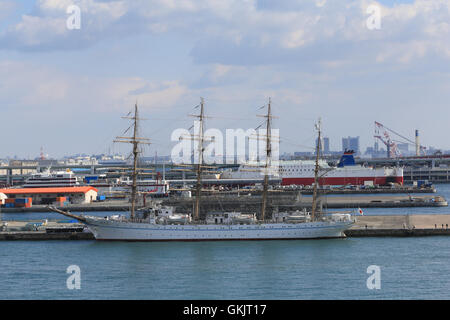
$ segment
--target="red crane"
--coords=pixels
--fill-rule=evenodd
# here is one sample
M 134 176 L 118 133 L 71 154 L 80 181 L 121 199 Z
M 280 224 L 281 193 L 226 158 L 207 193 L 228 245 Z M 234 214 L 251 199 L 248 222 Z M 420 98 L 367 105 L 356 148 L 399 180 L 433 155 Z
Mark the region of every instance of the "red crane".
M 400 157 L 401 153 L 396 143 L 396 142 L 405 143 L 415 146 L 419 142 L 415 142 L 408 138 L 398 133 L 391 129 L 376 121 L 375 122 L 375 132 L 374 137 L 382 142 L 386 145 L 387 149 L 387 158 L 393 158 Z M 392 139 L 389 132 L 403 139 L 403 141 L 400 141 Z M 425 154 L 426 147 L 419 145 L 420 154 Z M 417 130 L 416 133 L 417 135 Z
M 390 136 L 388 131 L 394 132 L 382 124 L 376 121 L 375 122 L 375 132 L 374 137 L 382 142 L 386 145 L 387 149 L 387 157 L 390 158 L 394 158 L 402 156 L 394 140 L 392 140 Z M 381 130 L 382 134 L 381 136 L 380 132 Z

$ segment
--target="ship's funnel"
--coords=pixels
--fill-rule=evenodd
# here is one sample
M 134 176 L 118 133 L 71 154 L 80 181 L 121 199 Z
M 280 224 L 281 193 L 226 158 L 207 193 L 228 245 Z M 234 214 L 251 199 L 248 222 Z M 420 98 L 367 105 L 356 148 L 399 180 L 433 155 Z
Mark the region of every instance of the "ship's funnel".
M 352 166 L 355 165 L 355 162 L 353 154 L 354 154 L 354 150 L 345 150 L 343 155 L 342 155 L 340 160 L 337 166 L 340 167 L 348 166 Z

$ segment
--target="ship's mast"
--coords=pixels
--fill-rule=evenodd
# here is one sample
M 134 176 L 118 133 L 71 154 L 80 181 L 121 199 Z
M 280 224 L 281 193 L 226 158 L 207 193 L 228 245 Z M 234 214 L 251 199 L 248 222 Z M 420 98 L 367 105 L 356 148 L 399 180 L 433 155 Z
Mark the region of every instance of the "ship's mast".
M 311 217 L 312 221 L 314 221 L 316 217 L 316 212 L 317 192 L 319 181 L 318 175 L 319 173 L 319 160 L 321 149 L 321 118 L 319 118 L 317 125 L 316 123 L 316 128 L 318 132 L 318 136 L 317 140 L 316 151 L 315 172 L 314 180 L 313 197 L 312 204 Z
M 271 111 L 271 98 L 269 97 L 268 107 L 266 119 L 266 157 L 265 161 L 263 191 L 262 197 L 261 220 L 264 221 L 265 217 L 266 207 L 267 203 L 268 183 L 269 178 L 268 175 L 268 169 L 270 164 L 272 152 L 271 141 L 271 122 L 272 118 Z
M 203 162 L 204 140 L 204 100 L 205 99 L 201 98 L 200 107 L 200 113 L 197 117 L 199 118 L 199 124 L 198 145 L 198 162 L 196 171 L 197 175 L 196 190 L 195 206 L 194 211 L 194 220 L 199 220 L 200 214 L 200 203 L 202 184 L 202 178 L 201 180 Z
M 122 118 L 134 120 L 132 125 L 133 129 L 133 137 L 124 137 L 120 136 L 115 138 L 117 139 L 113 141 L 115 142 L 131 143 L 133 146 L 132 154 L 133 152 L 133 166 L 132 179 L 131 198 L 131 202 L 130 219 L 133 219 L 135 215 L 136 200 L 137 190 L 137 171 L 138 157 L 140 152 L 139 148 L 139 144 L 149 144 L 149 139 L 138 137 L 138 120 L 141 120 L 138 116 L 138 108 L 136 102 L 134 112 L 134 116 L 127 116 Z
M 137 179 L 137 172 L 138 148 L 138 141 L 136 140 L 137 136 L 137 120 L 138 115 L 137 102 L 135 105 L 135 113 L 133 131 L 133 166 L 132 181 L 131 204 L 130 219 L 134 218 L 135 208 L 136 199 Z

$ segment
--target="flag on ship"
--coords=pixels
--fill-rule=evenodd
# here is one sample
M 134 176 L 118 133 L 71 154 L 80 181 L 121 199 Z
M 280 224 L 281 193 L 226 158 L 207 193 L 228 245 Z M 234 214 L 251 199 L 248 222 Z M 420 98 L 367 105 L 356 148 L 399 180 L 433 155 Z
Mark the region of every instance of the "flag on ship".
M 363 210 L 360 208 L 358 208 L 358 213 L 361 215 L 363 215 Z

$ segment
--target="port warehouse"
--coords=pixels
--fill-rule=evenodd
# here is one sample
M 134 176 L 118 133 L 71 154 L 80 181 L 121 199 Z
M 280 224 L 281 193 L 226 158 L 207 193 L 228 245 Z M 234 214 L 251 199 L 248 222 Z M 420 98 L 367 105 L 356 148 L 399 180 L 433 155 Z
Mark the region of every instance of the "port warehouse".
M 27 199 L 31 198 L 33 204 L 53 204 L 64 199 L 68 202 L 75 204 L 91 203 L 96 200 L 98 191 L 96 188 L 88 186 L 81 187 L 65 187 L 43 188 L 20 188 L 0 189 L 0 195 L 3 194 L 9 199 Z M 5 202 L 6 198 L 2 201 Z

